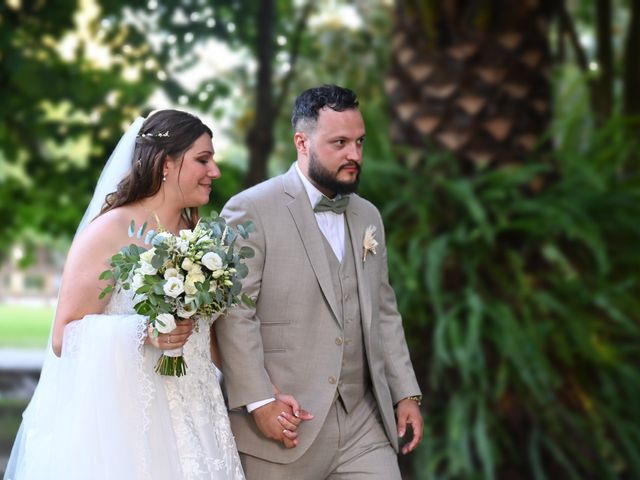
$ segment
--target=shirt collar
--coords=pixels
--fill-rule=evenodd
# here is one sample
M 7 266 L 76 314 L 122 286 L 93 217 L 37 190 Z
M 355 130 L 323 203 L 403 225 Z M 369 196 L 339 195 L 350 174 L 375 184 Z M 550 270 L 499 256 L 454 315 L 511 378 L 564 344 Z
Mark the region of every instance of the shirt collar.
M 295 167 L 296 171 L 300 178 L 302 182 L 312 207 L 316 205 L 319 200 L 323 195 L 308 179 L 302 172 L 296 160 Z

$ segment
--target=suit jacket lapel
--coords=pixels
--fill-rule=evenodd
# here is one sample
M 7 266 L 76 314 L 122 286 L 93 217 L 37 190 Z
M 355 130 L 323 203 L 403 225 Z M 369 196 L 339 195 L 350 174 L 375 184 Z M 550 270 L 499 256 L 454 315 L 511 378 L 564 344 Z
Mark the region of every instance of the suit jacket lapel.
M 331 274 L 321 233 L 310 205 L 308 197 L 295 169 L 295 165 L 283 176 L 284 192 L 292 198 L 287 206 L 292 216 L 304 247 L 323 294 L 333 313 L 336 321 L 341 322 Z
M 366 226 L 362 217 L 359 213 L 356 204 L 355 198 L 352 198 L 347 208 L 346 215 L 350 239 L 350 245 L 353 250 L 358 287 L 358 292 L 363 329 L 364 333 L 368 335 L 370 325 L 372 317 L 372 311 L 371 294 L 367 275 L 364 270 L 364 264 L 362 260 L 364 233 Z

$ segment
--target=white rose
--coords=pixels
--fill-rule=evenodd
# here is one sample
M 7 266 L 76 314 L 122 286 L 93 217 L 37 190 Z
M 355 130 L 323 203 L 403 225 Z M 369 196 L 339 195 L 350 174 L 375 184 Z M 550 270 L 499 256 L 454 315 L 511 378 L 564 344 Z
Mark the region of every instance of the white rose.
M 163 287 L 164 293 L 169 296 L 175 298 L 179 296 L 180 294 L 184 292 L 184 286 L 183 281 L 176 277 L 172 277 L 167 279 Z
M 195 305 L 192 303 L 188 303 L 184 304 L 180 303 L 178 306 L 177 312 L 179 317 L 182 318 L 188 318 L 194 315 L 197 311 Z
M 189 273 L 186 278 L 184 288 L 187 295 L 194 295 L 197 293 L 197 289 L 194 283 L 201 282 L 205 282 L 205 277 L 200 273 L 195 273 L 192 269 Z
M 221 257 L 217 254 L 213 252 L 208 252 L 202 257 L 201 261 L 203 265 L 211 271 L 215 271 L 220 269 L 223 267 L 223 263 Z
M 182 276 L 177 269 L 173 268 L 167 268 L 164 274 L 164 278 L 168 280 L 170 278 L 179 278 L 180 280 L 184 280 L 183 274 Z
M 197 293 L 197 289 L 195 286 L 194 282 L 189 280 L 186 280 L 184 284 L 184 290 L 187 295 L 194 295 Z
M 181 266 L 182 269 L 188 272 L 189 271 L 191 270 L 194 264 L 191 259 L 187 258 L 185 258 L 182 263 Z
M 131 287 L 134 292 L 143 285 L 144 279 L 143 275 L 139 273 L 136 273 L 132 278 L 131 283 Z
M 157 273 L 157 269 L 154 268 L 150 263 L 146 262 L 142 262 L 140 266 L 137 271 L 143 275 L 154 275 Z
M 157 323 L 156 327 L 159 333 L 168 333 L 174 330 L 176 327 L 175 319 L 171 314 L 167 313 L 162 313 L 157 316 Z
M 155 248 L 152 248 L 140 254 L 140 258 L 143 262 L 147 263 L 151 263 L 152 260 L 155 254 Z

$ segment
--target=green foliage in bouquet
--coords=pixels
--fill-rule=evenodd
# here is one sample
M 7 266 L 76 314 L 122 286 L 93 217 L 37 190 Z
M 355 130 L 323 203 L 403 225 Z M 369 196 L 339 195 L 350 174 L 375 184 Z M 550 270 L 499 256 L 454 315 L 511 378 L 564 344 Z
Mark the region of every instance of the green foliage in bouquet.
M 397 293 L 417 374 L 424 390 L 425 438 L 415 458 L 415 479 L 601 479 L 640 478 L 640 291 L 638 281 L 640 262 L 640 185 L 637 174 L 628 173 L 639 147 L 619 137 L 620 129 L 612 128 L 591 139 L 586 150 L 559 150 L 553 168 L 541 161 L 529 167 L 465 173 L 454 159 L 429 155 L 420 157 L 413 168 L 391 162 L 367 164 L 362 193 L 382 208 L 387 236 L 391 281 Z
M 149 248 L 134 244 L 124 247 L 110 259 L 111 268 L 101 274 L 100 279 L 112 282 L 101 291 L 100 299 L 117 289 L 132 290 L 137 302 L 134 306 L 136 312 L 147 317 L 154 336 L 172 331 L 176 326 L 176 321 L 196 316 L 207 317 L 224 311 L 240 302 L 253 305 L 253 301 L 242 293 L 242 280 L 248 273 L 248 267 L 241 261 L 254 255 L 253 250 L 248 246 L 237 247 L 236 242 L 239 237 L 246 239 L 255 227 L 250 221 L 232 228 L 215 211 L 209 216 L 201 218 L 194 230 L 181 230 L 177 236 L 164 231 L 147 231 L 144 242 Z M 187 370 L 181 352 L 171 355 L 166 351 L 160 358 L 155 370 L 164 375 L 182 376 Z M 129 235 L 142 239 L 146 229 L 146 223 L 136 231 L 134 221 L 129 227 Z

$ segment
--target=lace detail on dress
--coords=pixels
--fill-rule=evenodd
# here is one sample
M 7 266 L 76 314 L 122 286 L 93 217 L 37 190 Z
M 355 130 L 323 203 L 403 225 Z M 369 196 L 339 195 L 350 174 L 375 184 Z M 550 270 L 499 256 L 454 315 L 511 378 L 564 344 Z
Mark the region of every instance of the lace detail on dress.
M 210 328 L 213 322 L 211 319 L 198 319 L 196 329 L 185 346 L 183 353 L 188 366 L 187 373 L 184 377 L 164 377 L 171 412 L 185 479 L 220 478 L 239 479 L 244 478 L 238 458 L 235 442 L 231 432 L 225 404 L 215 371 L 215 366 L 210 360 Z M 216 452 L 218 455 L 199 456 L 197 452 Z M 213 432 L 213 436 L 207 438 L 202 436 L 203 431 Z M 207 448 L 206 442 L 214 441 L 214 448 Z M 188 408 L 190 412 L 189 417 L 182 413 Z
M 216 368 L 210 359 L 210 328 L 214 320 L 199 318 L 193 333 L 184 347 L 183 353 L 187 366 L 187 374 L 181 377 L 161 376 L 155 373 L 154 369 L 161 352 L 154 347 L 144 344 L 146 333 L 146 323 L 141 321 L 135 341 L 141 354 L 135 363 L 142 383 L 143 397 L 140 407 L 145 433 L 154 419 L 152 415 L 170 414 L 177 450 L 173 453 L 179 458 L 184 480 L 243 480 L 244 476 L 234 438 L 231 431 L 227 410 L 216 374 Z M 131 291 L 122 290 L 114 293 L 104 312 L 110 314 L 132 313 L 136 298 L 131 295 Z M 169 412 L 160 412 L 153 410 L 154 396 L 165 394 Z

